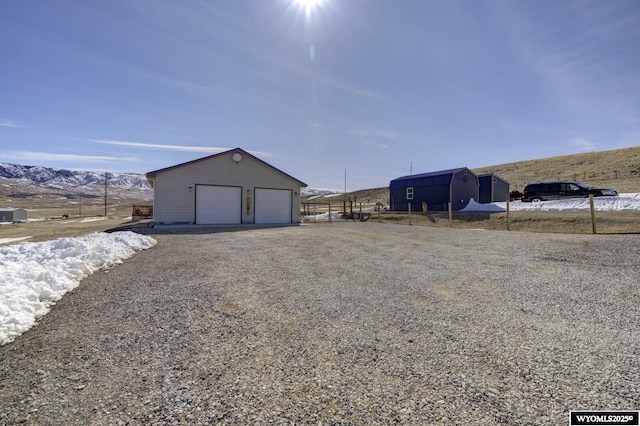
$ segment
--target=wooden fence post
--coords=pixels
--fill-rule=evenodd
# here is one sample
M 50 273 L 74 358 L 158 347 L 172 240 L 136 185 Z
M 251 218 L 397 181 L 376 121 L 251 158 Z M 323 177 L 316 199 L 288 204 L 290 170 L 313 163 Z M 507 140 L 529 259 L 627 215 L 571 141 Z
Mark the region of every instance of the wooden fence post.
M 595 212 L 594 203 L 594 198 L 592 194 L 589 195 L 590 209 L 591 214 L 592 230 L 592 234 L 596 234 Z
M 507 200 L 506 207 L 506 213 L 507 227 L 507 231 L 510 231 L 510 200 Z
M 452 224 L 452 206 L 451 202 L 448 202 L 448 206 L 449 222 L 451 226 Z
M 409 203 L 408 206 L 409 221 L 409 225 L 412 225 L 411 218 L 411 203 Z
M 331 212 L 331 202 L 329 202 L 328 211 L 329 223 L 333 222 L 332 221 Z

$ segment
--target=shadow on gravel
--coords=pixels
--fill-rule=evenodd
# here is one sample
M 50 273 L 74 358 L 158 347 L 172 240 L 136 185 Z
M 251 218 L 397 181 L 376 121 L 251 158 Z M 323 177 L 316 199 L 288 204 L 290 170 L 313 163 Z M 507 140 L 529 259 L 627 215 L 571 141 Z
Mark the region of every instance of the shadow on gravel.
M 157 224 L 153 222 L 139 222 L 109 229 L 105 231 L 109 233 L 121 231 L 130 231 L 145 235 L 183 235 L 204 234 L 245 231 L 259 229 L 265 229 L 291 227 L 301 226 L 298 224 L 268 224 L 214 225 L 180 224 Z

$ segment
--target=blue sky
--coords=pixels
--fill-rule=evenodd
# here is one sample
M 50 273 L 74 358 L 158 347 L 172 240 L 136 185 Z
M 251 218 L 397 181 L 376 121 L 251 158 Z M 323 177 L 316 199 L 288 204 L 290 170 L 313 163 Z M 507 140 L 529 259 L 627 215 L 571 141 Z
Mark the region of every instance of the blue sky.
M 463 166 L 472 168 L 538 158 L 640 145 L 640 1 L 634 0 L 486 0 L 317 0 L 308 6 L 294 0 L 172 1 L 164 0 L 60 1 L 0 1 L 0 162 L 77 169 L 144 173 L 240 146 L 312 187 L 343 189 L 347 169 L 347 190 L 387 186 L 391 178 Z

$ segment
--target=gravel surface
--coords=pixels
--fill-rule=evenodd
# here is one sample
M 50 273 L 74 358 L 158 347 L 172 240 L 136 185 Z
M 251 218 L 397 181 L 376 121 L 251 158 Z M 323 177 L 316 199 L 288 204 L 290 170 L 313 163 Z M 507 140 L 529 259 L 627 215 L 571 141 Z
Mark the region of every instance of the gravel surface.
M 239 232 L 188 232 L 185 228 L 154 235 L 159 244 L 115 266 L 92 275 L 62 299 L 38 325 L 13 342 L 0 348 L 0 424 L 64 425 L 173 424 L 516 424 L 520 425 L 569 424 L 569 410 L 636 410 L 640 409 L 640 239 L 635 235 L 564 235 L 419 227 L 374 223 L 338 222 L 269 229 L 250 229 Z

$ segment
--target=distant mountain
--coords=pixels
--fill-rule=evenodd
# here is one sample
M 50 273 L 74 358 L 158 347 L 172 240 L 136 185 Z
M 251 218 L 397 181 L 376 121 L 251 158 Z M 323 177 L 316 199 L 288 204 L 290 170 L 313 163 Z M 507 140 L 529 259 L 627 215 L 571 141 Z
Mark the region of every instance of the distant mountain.
M 306 187 L 308 188 L 302 188 L 301 191 L 301 196 L 304 197 L 316 195 L 325 195 L 338 193 L 339 191 L 335 190 L 325 189 L 314 188 L 310 188 Z
M 57 189 L 73 188 L 78 189 L 94 190 L 105 185 L 105 172 L 85 171 L 81 171 L 34 166 L 27 166 L 4 163 L 0 163 L 0 178 Z M 144 175 L 131 173 L 114 173 L 110 172 L 107 174 L 108 180 L 108 187 L 130 190 L 152 190 Z
M 98 192 L 103 190 L 105 182 L 105 172 L 81 171 L 43 167 L 44 166 L 28 166 L 5 163 L 0 163 L 0 179 L 4 179 L 18 183 L 29 185 L 34 185 L 42 189 L 47 188 L 65 192 Z M 116 173 L 108 172 L 108 188 L 113 189 L 152 191 L 145 175 L 130 173 Z M 302 188 L 301 196 L 322 195 L 337 193 L 337 190 L 310 188 Z

